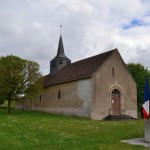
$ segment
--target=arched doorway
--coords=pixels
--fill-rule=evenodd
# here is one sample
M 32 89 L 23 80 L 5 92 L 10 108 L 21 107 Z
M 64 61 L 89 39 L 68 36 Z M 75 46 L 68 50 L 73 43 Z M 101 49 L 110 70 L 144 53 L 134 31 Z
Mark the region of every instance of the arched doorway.
M 114 89 L 111 94 L 111 98 L 112 108 L 112 114 L 118 115 L 121 114 L 121 107 L 120 96 L 121 98 L 120 93 L 118 89 Z

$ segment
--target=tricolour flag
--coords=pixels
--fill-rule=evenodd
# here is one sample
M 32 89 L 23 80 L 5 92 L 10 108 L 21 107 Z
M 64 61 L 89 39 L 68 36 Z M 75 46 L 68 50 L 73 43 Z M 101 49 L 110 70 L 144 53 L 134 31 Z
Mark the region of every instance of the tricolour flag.
M 148 79 L 148 75 L 146 78 L 146 82 L 144 92 L 144 98 L 143 111 L 144 119 L 148 119 L 149 117 L 149 107 L 150 95 L 149 86 Z

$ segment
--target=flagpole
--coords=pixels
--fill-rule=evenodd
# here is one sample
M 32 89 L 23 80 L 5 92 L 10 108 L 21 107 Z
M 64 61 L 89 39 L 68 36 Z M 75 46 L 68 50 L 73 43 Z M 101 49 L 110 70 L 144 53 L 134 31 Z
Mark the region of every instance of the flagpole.
M 146 82 L 144 92 L 144 102 L 143 106 L 144 120 L 145 129 L 144 130 L 144 138 L 146 142 L 150 143 L 150 97 L 149 82 L 148 75 L 146 75 Z
M 149 115 L 148 119 L 150 119 L 150 99 L 149 102 L 149 114 L 147 115 Z

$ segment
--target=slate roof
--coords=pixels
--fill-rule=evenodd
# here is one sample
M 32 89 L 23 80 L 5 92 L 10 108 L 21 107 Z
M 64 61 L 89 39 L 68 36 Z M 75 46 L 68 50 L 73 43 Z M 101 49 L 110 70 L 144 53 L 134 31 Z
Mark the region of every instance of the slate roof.
M 119 51 L 116 49 L 109 51 L 95 56 L 78 61 L 67 65 L 60 70 L 57 74 L 53 75 L 49 74 L 45 76 L 44 77 L 44 87 L 45 87 L 62 83 L 66 83 L 69 82 L 83 79 L 90 78 L 92 75 L 103 63 L 114 51 Z

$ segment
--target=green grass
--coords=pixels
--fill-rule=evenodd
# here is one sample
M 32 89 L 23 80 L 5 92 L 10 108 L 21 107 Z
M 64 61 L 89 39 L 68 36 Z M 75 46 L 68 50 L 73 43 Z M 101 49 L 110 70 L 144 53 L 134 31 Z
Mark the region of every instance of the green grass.
M 43 113 L 23 111 L 17 111 L 13 110 L 9 116 L 6 110 L 0 110 L 0 150 L 97 150 L 101 149 L 106 150 L 136 150 L 142 150 L 147 149 L 141 146 L 130 145 L 128 144 L 122 143 L 119 141 L 123 140 L 135 138 L 144 137 L 144 125 L 143 120 L 119 121 L 112 121 L 114 122 L 106 121 L 97 121 L 81 118 L 70 117 L 58 115 L 52 115 Z

